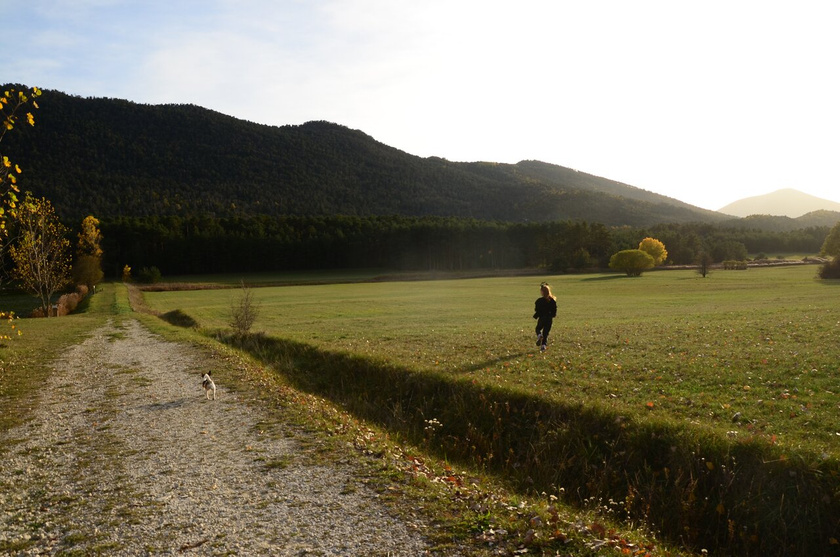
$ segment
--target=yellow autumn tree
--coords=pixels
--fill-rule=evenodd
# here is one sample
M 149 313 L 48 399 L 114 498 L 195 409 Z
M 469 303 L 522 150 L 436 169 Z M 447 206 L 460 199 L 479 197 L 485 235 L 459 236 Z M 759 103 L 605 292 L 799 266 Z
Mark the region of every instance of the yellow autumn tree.
M 650 255 L 654 261 L 654 266 L 659 265 L 666 261 L 668 253 L 663 243 L 655 238 L 647 237 L 640 242 L 638 249 Z
M 4 91 L 0 97 L 0 118 L 2 118 L 2 128 L 0 128 L 0 145 L 8 132 L 14 129 L 22 119 L 30 126 L 34 126 L 34 115 L 30 112 L 21 115 L 30 103 L 33 108 L 39 108 L 35 99 L 41 95 L 41 91 L 37 87 L 27 91 L 11 89 Z M 9 218 L 14 218 L 18 200 L 16 194 L 20 192 L 17 184 L 19 175 L 24 171 L 0 150 L 2 161 L 0 168 L 0 234 L 4 239 L 8 237 L 8 231 L 7 226 Z
M 77 245 L 76 258 L 73 264 L 72 275 L 76 284 L 83 284 L 92 290 L 94 286 L 100 282 L 104 275 L 101 264 L 102 249 L 100 245 L 102 238 L 99 228 L 99 220 L 92 216 L 87 216 L 82 222 Z
M 2 142 L 8 132 L 14 129 L 22 121 L 34 127 L 35 119 L 31 111 L 26 111 L 27 107 L 38 108 L 36 100 L 42 93 L 38 88 L 34 87 L 25 91 L 12 88 L 3 91 L 0 95 L 0 148 L 0 260 L 4 259 L 5 252 L 8 245 L 10 221 L 15 218 L 18 201 L 17 194 L 19 193 L 18 180 L 19 175 L 23 172 L 20 166 L 12 161 L 2 150 Z M 0 311 L 0 320 L 8 321 L 12 330 L 20 336 L 20 331 L 14 324 L 15 316 L 13 312 Z M 0 333 L 0 338 L 7 339 L 9 335 Z
M 66 238 L 68 230 L 59 220 L 50 202 L 44 198 L 36 199 L 28 194 L 17 210 L 18 235 L 15 242 L 9 249 L 14 266 L 13 276 L 20 281 L 24 288 L 40 299 L 44 316 L 51 316 L 51 297 L 70 282 L 70 264 L 71 258 L 70 241 Z

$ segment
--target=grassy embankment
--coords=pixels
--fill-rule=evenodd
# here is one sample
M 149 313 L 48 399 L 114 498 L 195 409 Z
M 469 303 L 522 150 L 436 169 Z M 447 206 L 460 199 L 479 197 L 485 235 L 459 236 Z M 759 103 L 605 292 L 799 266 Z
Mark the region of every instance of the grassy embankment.
M 519 277 L 454 281 L 297 286 L 257 289 L 261 315 L 254 329 L 266 332 L 245 342 L 255 355 L 272 365 L 297 388 L 331 399 L 360 418 L 379 424 L 394 436 L 423 447 L 447 459 L 494 473 L 522 492 L 554 494 L 575 505 L 609 500 L 617 514 L 658 526 L 665 536 L 691 547 L 709 547 L 730 555 L 804 553 L 825 554 L 837 548 L 840 405 L 836 336 L 840 327 L 840 309 L 835 302 L 840 284 L 815 280 L 815 266 L 715 272 L 705 279 L 690 271 L 654 272 L 635 279 L 610 275 L 551 277 L 560 308 L 549 352 L 540 355 L 533 344 L 531 312 L 539 280 Z M 224 330 L 235 291 L 147 292 L 146 302 L 160 312 L 176 310 L 191 317 L 203 330 Z

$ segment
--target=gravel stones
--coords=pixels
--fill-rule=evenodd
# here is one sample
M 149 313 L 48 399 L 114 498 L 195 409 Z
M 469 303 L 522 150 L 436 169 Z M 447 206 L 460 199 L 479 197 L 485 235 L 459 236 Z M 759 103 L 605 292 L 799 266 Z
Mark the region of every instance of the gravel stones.
M 133 319 L 117 325 L 110 323 L 70 350 L 55 365 L 55 372 L 40 394 L 40 402 L 29 423 L 0 435 L 0 555 L 104 554 L 117 555 L 424 555 L 428 550 L 423 536 L 391 515 L 350 468 L 339 464 L 313 464 L 282 431 L 266 431 L 259 411 L 228 390 L 217 378 L 218 400 L 206 400 L 201 387 L 202 355 L 191 347 L 162 340 Z

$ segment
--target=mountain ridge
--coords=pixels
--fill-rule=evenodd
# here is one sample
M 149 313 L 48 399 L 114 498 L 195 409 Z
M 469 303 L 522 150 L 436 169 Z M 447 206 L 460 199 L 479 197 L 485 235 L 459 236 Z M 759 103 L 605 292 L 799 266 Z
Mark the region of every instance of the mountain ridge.
M 729 217 L 623 183 L 539 161 L 522 161 L 518 163 L 454 162 L 438 157 L 421 158 L 382 143 L 359 130 L 324 121 L 312 121 L 301 125 L 271 126 L 249 122 L 194 105 L 145 105 L 118 99 L 82 98 L 44 89 L 35 127 L 17 135 L 5 149 L 26 171 L 22 187 L 52 200 L 62 218 L 76 219 L 90 213 L 102 217 L 192 214 L 227 216 L 255 214 L 280 215 L 377 215 L 436 216 L 512 222 L 582 220 L 610 225 L 643 226 L 666 222 L 719 222 Z
M 701 208 L 627 184 L 561 166 L 534 160 L 524 160 L 514 164 L 487 162 L 452 162 L 440 157 L 419 157 L 380 142 L 362 131 L 325 121 L 312 121 L 299 125 L 273 126 L 250 122 L 192 104 L 145 105 L 122 99 L 83 98 L 45 89 L 39 101 L 36 127 L 23 130 L 3 146 L 9 156 L 25 170 L 20 182 L 21 188 L 50 199 L 62 219 L 77 220 L 91 214 L 101 218 L 204 215 L 214 217 L 308 215 L 446 217 L 513 222 L 583 221 L 614 226 L 651 226 L 664 223 L 727 223 L 738 227 L 758 223 L 776 230 L 825 225 L 831 215 L 818 214 L 789 219 L 732 220 L 734 216 Z

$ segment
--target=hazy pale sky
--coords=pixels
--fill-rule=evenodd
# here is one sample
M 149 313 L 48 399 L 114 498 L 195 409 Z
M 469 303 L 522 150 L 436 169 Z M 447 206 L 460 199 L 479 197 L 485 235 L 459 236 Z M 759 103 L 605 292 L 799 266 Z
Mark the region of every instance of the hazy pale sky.
M 381 142 L 418 156 L 439 156 L 454 161 L 514 162 L 533 158 L 606 177 L 713 210 L 736 200 L 789 187 L 840 203 L 840 74 L 838 70 L 840 1 L 535 0 L 103 0 L 0 0 L 3 20 L 1 82 L 20 83 L 86 97 L 122 98 L 141 103 L 191 103 L 254 122 L 278 126 L 322 119 L 363 131 Z

